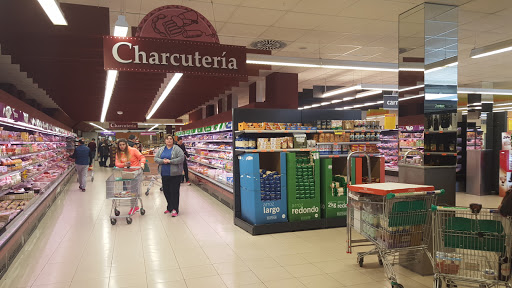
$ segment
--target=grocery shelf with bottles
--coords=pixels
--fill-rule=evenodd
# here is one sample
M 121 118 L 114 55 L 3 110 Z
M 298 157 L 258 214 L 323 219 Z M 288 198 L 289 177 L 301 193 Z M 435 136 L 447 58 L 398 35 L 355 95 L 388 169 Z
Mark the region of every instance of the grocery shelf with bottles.
M 188 152 L 190 155 L 188 162 L 189 172 L 194 176 L 193 180 L 197 183 L 207 184 L 204 188 L 210 193 L 215 193 L 215 191 L 207 188 L 213 185 L 231 193 L 233 192 L 233 142 L 231 122 L 226 122 L 215 125 L 177 132 L 177 136 L 181 136 Z
M 470 129 L 467 130 L 467 145 L 466 149 L 469 150 L 481 150 L 485 149 L 484 147 L 484 143 L 483 138 L 484 132 L 480 129 L 477 126 L 476 128 Z

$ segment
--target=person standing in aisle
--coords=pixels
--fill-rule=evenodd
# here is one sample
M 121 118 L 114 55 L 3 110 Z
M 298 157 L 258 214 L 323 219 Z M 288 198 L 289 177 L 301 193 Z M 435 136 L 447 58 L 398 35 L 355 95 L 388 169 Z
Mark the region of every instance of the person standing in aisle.
M 89 162 L 89 166 L 92 167 L 94 162 L 94 159 L 96 155 L 96 151 L 97 147 L 95 140 L 95 138 L 93 138 L 91 142 L 88 145 L 89 150 L 90 148 Z
M 84 140 L 78 140 L 79 145 L 75 149 L 73 154 L 69 157 L 74 158 L 78 175 L 79 188 L 84 192 L 86 191 L 86 184 L 88 168 L 88 165 L 90 157 L 90 149 L 84 145 Z
M 174 140 L 172 135 L 167 135 L 165 139 L 166 145 L 158 149 L 157 153 L 155 155 L 155 161 L 159 166 L 159 171 L 162 177 L 162 183 L 164 195 L 167 201 L 167 210 L 163 213 L 166 214 L 171 213 L 172 218 L 178 216 L 179 212 L 180 184 L 182 176 L 183 166 L 185 156 L 182 150 L 178 147 L 174 147 Z
M 117 146 L 115 142 L 116 141 L 111 140 L 110 143 L 110 160 L 109 167 L 115 167 L 115 160 L 117 152 Z
M 115 166 L 119 168 L 142 168 L 143 170 L 146 161 L 145 157 L 136 149 L 128 146 L 128 141 L 124 139 L 119 139 L 117 145 L 117 150 L 115 162 Z M 129 213 L 131 215 L 138 211 L 139 207 L 134 205 L 138 203 L 132 203 L 133 210 L 131 209 Z M 133 198 L 134 201 L 138 201 L 137 199 Z
M 183 163 L 183 167 L 184 175 L 181 180 L 181 182 L 182 184 L 185 180 L 187 184 L 187 185 L 191 185 L 189 178 L 188 168 L 187 159 L 189 159 L 190 156 L 186 149 L 185 145 L 184 145 L 182 137 L 178 137 L 178 141 L 177 143 L 178 145 L 184 153 L 185 157 Z
M 98 150 L 99 150 L 100 163 L 100 167 L 107 167 L 106 162 L 109 156 L 109 144 L 107 139 L 105 139 L 99 146 Z

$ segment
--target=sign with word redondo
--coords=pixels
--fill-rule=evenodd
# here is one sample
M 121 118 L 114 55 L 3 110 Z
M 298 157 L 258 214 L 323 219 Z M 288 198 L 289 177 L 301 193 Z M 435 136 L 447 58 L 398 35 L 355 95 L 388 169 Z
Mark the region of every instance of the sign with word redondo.
M 125 130 L 126 129 L 138 129 L 138 124 L 136 123 L 123 123 L 109 122 L 109 129 Z
M 139 72 L 172 73 L 198 74 L 196 75 L 243 77 L 247 77 L 246 60 L 246 51 L 245 47 L 203 42 L 179 40 L 136 37 L 126 37 L 104 36 L 103 40 L 104 56 L 104 70 L 113 70 Z

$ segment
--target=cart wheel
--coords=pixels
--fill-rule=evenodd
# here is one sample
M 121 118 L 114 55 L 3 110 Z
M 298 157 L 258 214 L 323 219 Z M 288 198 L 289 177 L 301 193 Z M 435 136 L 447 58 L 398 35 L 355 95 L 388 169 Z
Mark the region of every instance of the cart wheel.
M 115 218 L 111 218 L 111 223 L 112 225 L 116 225 L 117 221 Z
M 363 257 L 362 257 L 358 259 L 359 266 L 362 267 L 363 267 L 364 259 Z
M 450 280 L 449 282 L 447 279 L 447 285 L 446 283 L 447 288 L 456 288 L 457 286 L 455 283 Z
M 143 208 L 140 209 L 140 214 L 143 215 L 145 215 L 145 209 Z
M 163 188 L 161 186 L 160 191 L 163 191 Z
M 95 181 L 94 180 L 94 177 L 91 177 L 91 182 Z
M 393 286 L 391 287 L 396 288 L 404 288 L 404 286 L 400 284 L 396 283 L 398 284 L 393 284 Z
M 131 224 L 132 222 L 132 218 L 128 217 L 126 219 L 127 224 Z
M 115 212 L 114 210 L 116 216 L 119 216 L 120 215 L 120 211 L 116 209 L 115 208 Z
M 434 283 L 433 288 L 442 288 L 442 280 L 439 278 L 434 278 Z
M 382 266 L 383 266 L 383 261 L 381 257 L 379 255 L 378 259 L 379 265 Z
M 146 196 L 150 195 L 149 194 L 149 189 L 147 189 L 147 191 L 145 193 Z

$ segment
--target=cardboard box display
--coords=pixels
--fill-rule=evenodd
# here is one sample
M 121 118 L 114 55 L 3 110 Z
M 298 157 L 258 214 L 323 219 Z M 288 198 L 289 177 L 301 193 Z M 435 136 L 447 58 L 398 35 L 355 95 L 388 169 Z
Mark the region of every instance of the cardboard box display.
M 242 218 L 249 223 L 256 225 L 283 222 L 288 222 L 287 211 L 287 189 L 286 182 L 287 176 L 286 153 L 246 153 L 240 157 L 240 182 L 241 208 Z M 275 173 L 265 173 L 269 171 L 275 171 Z M 267 176 L 263 178 L 263 171 Z M 279 190 L 281 195 L 276 195 Z M 275 177 L 278 173 L 280 177 Z
M 295 221 L 301 221 L 319 219 L 321 215 L 320 200 L 320 161 L 318 152 L 299 152 L 297 153 L 287 153 L 287 170 L 288 174 L 287 181 L 288 205 L 288 217 L 290 222 Z
M 347 201 L 346 176 L 339 175 L 345 171 L 346 174 L 346 159 L 342 158 L 330 159 L 332 158 L 320 159 L 321 177 L 321 198 L 322 218 L 347 217 Z M 334 161 L 335 172 L 333 172 L 333 163 Z M 334 183 L 340 183 L 337 185 Z

